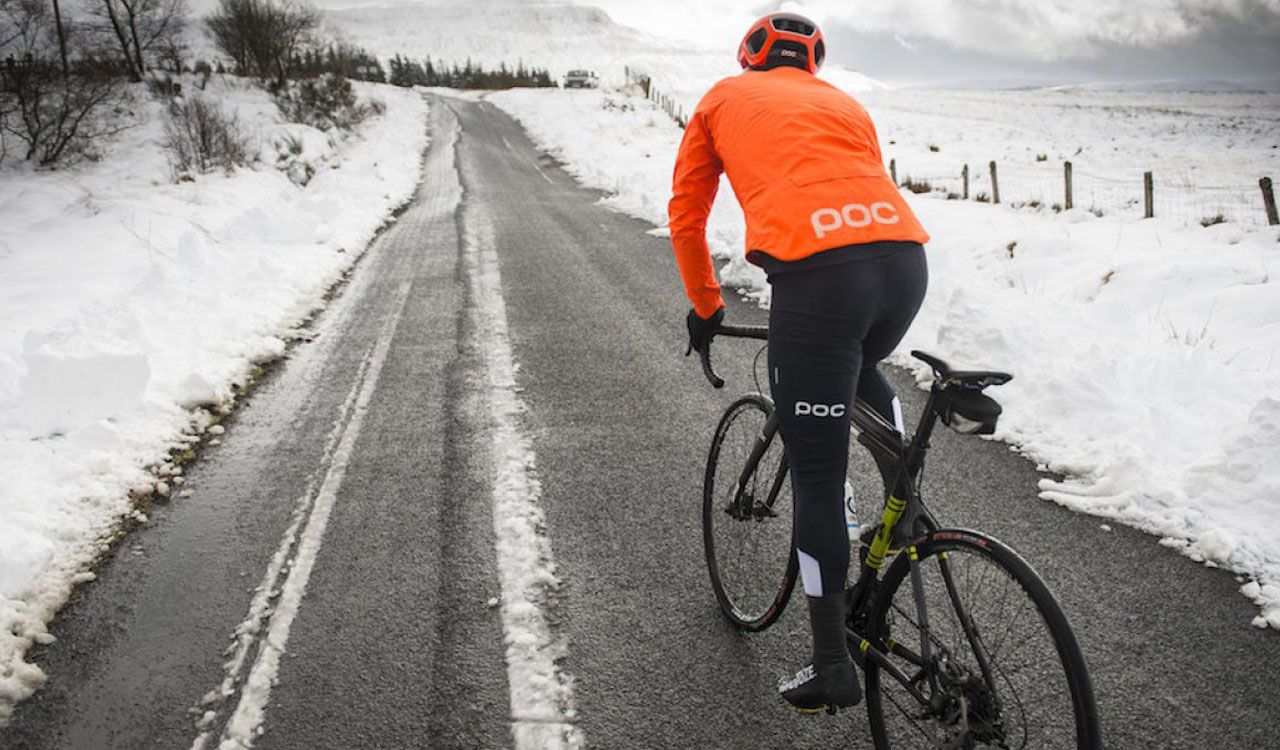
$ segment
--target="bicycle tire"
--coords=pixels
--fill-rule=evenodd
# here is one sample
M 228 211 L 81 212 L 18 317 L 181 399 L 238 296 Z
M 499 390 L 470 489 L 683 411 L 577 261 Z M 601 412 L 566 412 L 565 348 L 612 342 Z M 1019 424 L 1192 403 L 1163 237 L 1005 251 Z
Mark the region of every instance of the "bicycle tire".
M 1086 663 L 1068 619 L 1042 579 L 1015 551 L 992 537 L 968 530 L 945 529 L 930 532 L 916 547 L 930 644 L 957 675 L 953 685 L 931 694 L 950 696 L 937 704 L 950 706 L 950 712 L 938 707 L 913 718 L 909 713 L 915 698 L 871 658 L 865 661 L 867 712 L 876 750 L 920 746 L 920 735 L 940 747 L 1063 748 L 1102 750 L 1099 714 Z M 870 613 L 867 640 L 881 652 L 891 643 L 890 660 L 905 674 L 920 676 L 921 633 L 908 553 L 898 555 L 885 575 Z M 1014 625 L 1028 610 L 1028 640 L 1013 632 Z M 1015 674 L 1019 651 L 1027 666 Z M 1037 641 L 1041 653 L 1024 651 Z M 982 603 L 999 595 L 999 605 Z M 922 679 L 925 697 L 932 693 Z M 905 597 L 898 591 L 906 580 Z M 997 619 L 1010 615 L 1003 625 Z
M 736 627 L 752 633 L 766 629 L 778 619 L 790 598 L 798 572 L 798 562 L 793 550 L 790 485 L 787 480 L 780 436 L 776 436 L 771 446 L 750 473 L 750 494 L 755 498 L 763 486 L 765 498 L 773 485 L 779 484 L 771 516 L 739 518 L 729 513 L 735 487 L 762 427 L 774 411 L 772 402 L 761 394 L 751 394 L 738 399 L 726 409 L 718 425 L 709 450 L 703 489 L 703 530 L 705 558 L 715 596 L 725 617 Z M 770 571 L 778 571 L 779 578 L 768 578 Z

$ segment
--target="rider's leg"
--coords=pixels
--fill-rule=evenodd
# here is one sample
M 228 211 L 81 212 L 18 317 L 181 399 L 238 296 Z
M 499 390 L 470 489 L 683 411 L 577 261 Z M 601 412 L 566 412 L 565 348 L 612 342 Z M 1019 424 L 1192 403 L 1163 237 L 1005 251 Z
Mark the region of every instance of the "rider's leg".
M 812 664 L 778 686 L 784 698 L 802 710 L 819 710 L 829 705 L 849 706 L 861 699 L 861 691 L 846 643 L 844 625 L 844 588 L 850 555 L 842 505 L 848 455 L 851 400 L 860 366 L 860 350 L 835 306 L 820 304 L 824 285 L 811 283 L 797 276 L 775 283 L 770 319 L 769 378 L 791 471 L 794 502 L 794 536 L 814 639 Z

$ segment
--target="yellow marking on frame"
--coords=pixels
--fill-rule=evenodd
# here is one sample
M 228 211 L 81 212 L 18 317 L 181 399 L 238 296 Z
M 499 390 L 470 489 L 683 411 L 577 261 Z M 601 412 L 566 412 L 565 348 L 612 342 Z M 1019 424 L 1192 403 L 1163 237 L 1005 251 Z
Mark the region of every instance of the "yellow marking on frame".
M 860 644 L 860 652 L 865 655 L 869 649 L 871 644 L 867 639 L 863 639 Z
M 908 552 L 911 560 L 915 561 L 919 560 L 916 547 L 911 545 L 908 549 Z
M 890 541 L 894 527 L 900 519 L 907 502 L 890 495 L 882 515 L 881 525 L 871 545 L 866 563 L 872 570 L 879 570 L 889 549 Z

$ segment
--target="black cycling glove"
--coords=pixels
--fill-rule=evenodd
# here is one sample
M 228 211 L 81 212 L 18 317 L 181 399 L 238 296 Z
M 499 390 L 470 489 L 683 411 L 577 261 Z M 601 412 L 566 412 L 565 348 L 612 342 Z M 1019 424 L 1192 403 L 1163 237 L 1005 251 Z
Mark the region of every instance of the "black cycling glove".
M 710 318 L 701 318 L 694 309 L 690 309 L 686 320 L 689 336 L 689 346 L 686 352 L 686 356 L 696 350 L 700 351 L 709 341 L 713 333 L 718 329 L 724 318 L 724 307 L 719 307 Z

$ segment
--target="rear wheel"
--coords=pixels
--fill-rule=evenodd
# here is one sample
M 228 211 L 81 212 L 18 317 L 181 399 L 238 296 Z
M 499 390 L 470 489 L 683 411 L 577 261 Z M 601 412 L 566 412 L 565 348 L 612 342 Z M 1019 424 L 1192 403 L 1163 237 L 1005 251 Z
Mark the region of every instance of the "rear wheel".
M 867 708 L 876 749 L 911 748 L 1101 749 L 1102 745 L 1098 713 L 1086 664 L 1065 614 L 1034 570 L 1012 550 L 992 538 L 970 531 L 944 530 L 931 532 L 917 548 L 920 591 L 928 624 L 923 626 L 908 554 L 900 554 L 884 577 L 870 620 L 868 640 L 883 652 L 926 702 L 922 703 L 904 684 L 870 658 L 866 662 Z M 930 653 L 926 661 L 924 642 Z
M 704 480 L 703 507 L 704 550 L 711 582 L 722 611 L 735 626 L 748 631 L 762 631 L 778 619 L 790 597 L 796 579 L 798 564 L 792 549 L 792 501 L 781 437 L 775 434 L 767 450 L 739 487 L 739 481 L 773 409 L 771 401 L 762 395 L 754 394 L 740 398 L 725 410 L 712 441 Z

